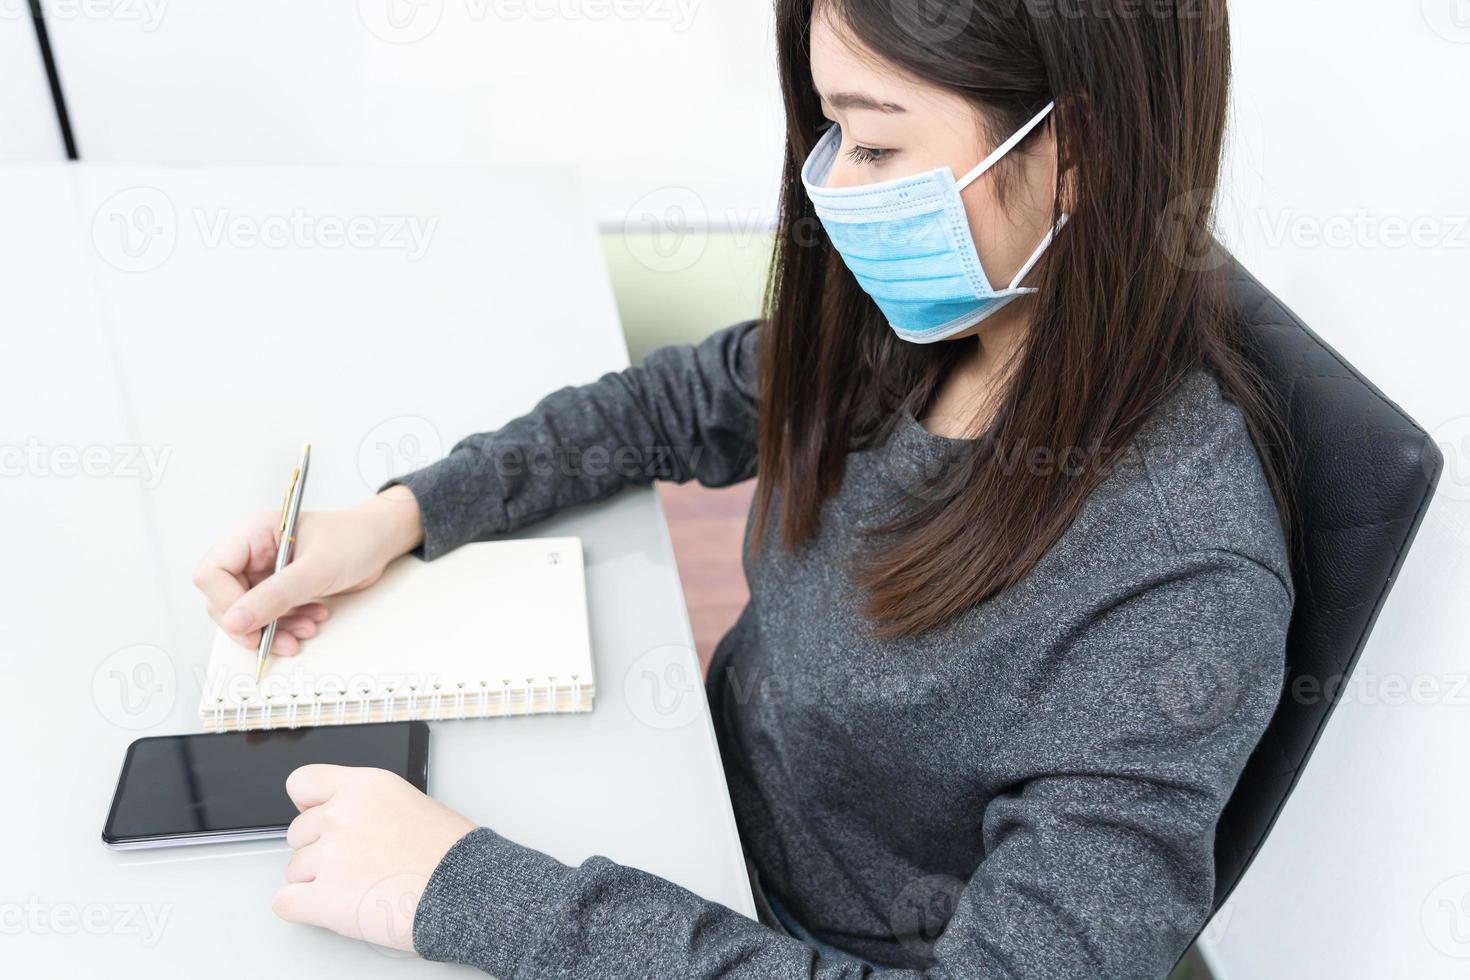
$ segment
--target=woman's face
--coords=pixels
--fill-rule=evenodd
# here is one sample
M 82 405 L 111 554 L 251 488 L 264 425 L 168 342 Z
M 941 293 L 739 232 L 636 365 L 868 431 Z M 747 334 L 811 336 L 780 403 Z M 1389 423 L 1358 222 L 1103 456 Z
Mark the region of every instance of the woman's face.
M 953 93 L 903 73 L 854 40 L 830 15 L 820 12 L 813 19 L 810 50 L 813 79 L 826 117 L 841 127 L 841 145 L 827 181 L 829 187 L 854 186 L 888 180 L 947 166 L 959 179 L 995 149 L 973 103 Z M 1004 160 L 1012 167 L 1004 209 L 994 194 L 993 169 L 960 192 L 985 274 L 996 289 L 1008 284 L 1050 229 L 1055 180 L 1055 144 L 1049 128 L 1037 129 L 1026 153 L 1013 149 Z

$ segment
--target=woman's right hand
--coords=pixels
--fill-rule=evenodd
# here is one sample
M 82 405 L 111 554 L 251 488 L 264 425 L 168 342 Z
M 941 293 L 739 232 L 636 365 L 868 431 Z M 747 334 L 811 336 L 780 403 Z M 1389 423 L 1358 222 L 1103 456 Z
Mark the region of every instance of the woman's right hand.
M 376 582 L 391 561 L 418 546 L 424 534 L 417 501 L 406 487 L 398 485 L 348 510 L 300 514 L 291 562 L 278 575 L 272 574 L 280 542 L 279 512 L 262 512 L 245 521 L 212 547 L 194 573 L 193 582 L 204 593 L 211 618 L 237 642 L 251 651 L 258 649 L 262 629 L 274 618 L 279 620 L 271 653 L 291 657 L 300 651 L 300 642 L 313 635 L 329 613 L 319 599 L 365 588 Z

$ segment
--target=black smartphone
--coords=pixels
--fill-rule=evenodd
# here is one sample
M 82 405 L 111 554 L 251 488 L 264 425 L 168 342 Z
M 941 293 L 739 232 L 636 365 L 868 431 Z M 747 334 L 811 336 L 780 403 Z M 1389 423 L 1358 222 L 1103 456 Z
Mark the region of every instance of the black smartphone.
M 242 732 L 145 737 L 129 745 L 101 840 L 111 848 L 127 849 L 282 837 L 298 812 L 284 790 L 287 776 L 299 766 L 316 763 L 382 768 L 397 774 L 427 793 L 429 726 L 421 720 Z

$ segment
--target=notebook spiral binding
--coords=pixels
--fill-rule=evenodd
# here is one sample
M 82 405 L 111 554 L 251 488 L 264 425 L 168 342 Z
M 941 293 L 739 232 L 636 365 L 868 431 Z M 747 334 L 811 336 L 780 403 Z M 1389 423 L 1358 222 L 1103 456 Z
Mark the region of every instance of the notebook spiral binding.
M 590 711 L 593 690 L 575 673 L 562 680 L 556 676 L 490 681 L 392 685 L 381 687 L 364 685 L 357 689 L 317 690 L 304 697 L 297 693 L 273 694 L 257 692 L 239 699 L 216 695 L 213 709 L 205 719 L 206 731 L 215 732 L 415 720 L 436 721 L 528 714 Z

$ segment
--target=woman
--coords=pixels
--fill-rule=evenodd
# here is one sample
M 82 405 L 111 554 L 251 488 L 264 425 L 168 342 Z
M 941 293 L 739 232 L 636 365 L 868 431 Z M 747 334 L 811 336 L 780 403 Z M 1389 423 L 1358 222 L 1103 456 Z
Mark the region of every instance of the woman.
M 429 561 L 470 540 L 517 530 L 561 507 L 601 499 L 630 482 L 625 473 L 503 465 L 527 451 L 686 449 L 649 455 L 649 476 L 723 486 L 760 474 L 745 555 L 751 602 L 717 651 L 708 686 L 734 806 L 763 919 L 754 923 L 657 877 L 596 857 L 573 869 L 497 835 L 380 772 L 312 766 L 295 773 L 288 788 L 302 808 L 277 913 L 358 936 L 362 896 L 385 879 L 427 880 L 408 936 L 364 936 L 508 977 L 914 976 L 1140 978 L 1166 975 L 1212 909 L 1214 823 L 1278 699 L 1292 601 L 1271 416 L 1243 365 L 1209 260 L 1180 246 L 1205 240 L 1226 112 L 1228 39 L 1216 4 L 1090 5 L 1087 13 L 998 1 L 956 5 L 936 24 L 895 0 L 780 0 L 776 19 L 789 127 L 781 217 L 766 316 L 583 387 L 559 390 L 499 431 L 476 436 L 352 510 L 306 516 L 291 566 L 268 578 L 276 543 L 269 515 L 224 539 L 197 577 L 220 624 L 252 650 L 264 622 L 284 614 L 275 652 L 291 656 L 326 618 L 315 598 L 370 585 L 392 559 L 414 550 Z

